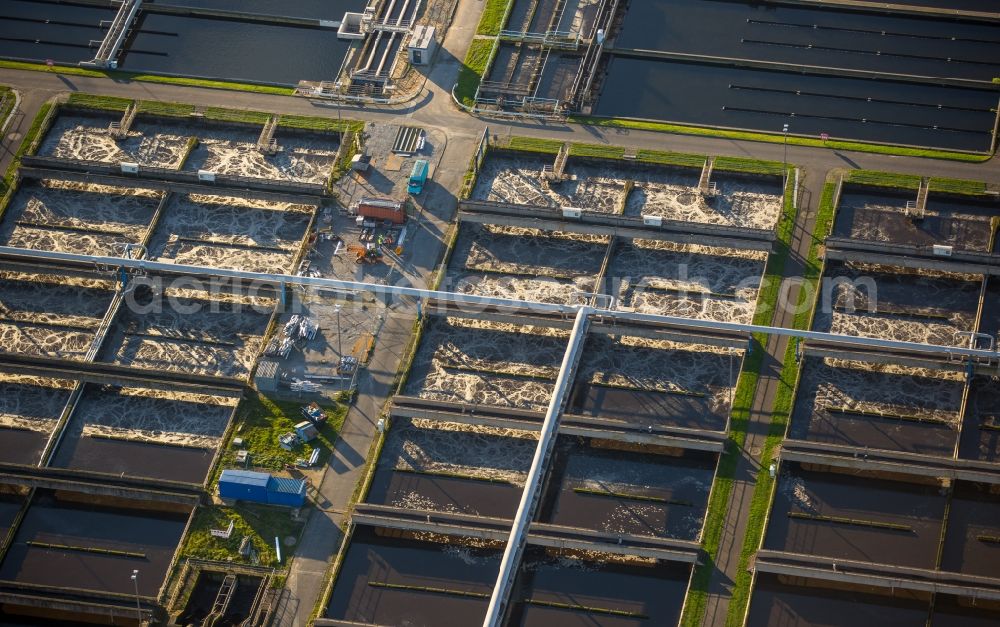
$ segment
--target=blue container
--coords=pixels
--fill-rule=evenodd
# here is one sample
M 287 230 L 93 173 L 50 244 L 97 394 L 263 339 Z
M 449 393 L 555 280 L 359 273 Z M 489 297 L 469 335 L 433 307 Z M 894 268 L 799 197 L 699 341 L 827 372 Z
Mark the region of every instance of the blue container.
M 222 472 L 219 482 L 219 495 L 223 498 L 263 503 L 268 503 L 268 484 L 272 478 L 269 474 L 251 471 L 234 469 L 227 469 Z
M 304 480 L 270 477 L 266 490 L 268 504 L 295 507 L 300 507 L 305 503 L 306 489 L 306 484 Z

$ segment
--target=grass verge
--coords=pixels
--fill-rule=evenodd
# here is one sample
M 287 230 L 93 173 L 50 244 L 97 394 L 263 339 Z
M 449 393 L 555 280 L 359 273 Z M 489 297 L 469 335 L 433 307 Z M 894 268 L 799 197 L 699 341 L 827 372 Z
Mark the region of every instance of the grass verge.
M 15 153 L 14 157 L 0 182 L 0 216 L 2 216 L 9 201 L 17 170 L 20 165 L 20 160 L 28 151 L 40 133 L 43 124 L 54 104 L 48 102 L 42 105 L 32 124 Z
M 664 122 L 613 118 L 602 118 L 582 116 L 569 116 L 568 122 L 585 125 L 662 132 L 686 135 L 704 136 L 771 143 L 783 143 L 785 139 L 784 135 L 683 125 Z M 978 163 L 988 161 L 992 155 L 969 153 L 922 148 L 855 142 L 793 136 L 787 136 L 788 145 L 824 148 L 889 155 L 919 157 Z
M 729 498 L 732 492 L 739 451 L 745 443 L 748 424 L 763 361 L 766 336 L 757 333 L 753 338 L 753 350 L 744 359 L 733 400 L 730 423 L 730 435 L 719 463 L 705 518 L 702 546 L 708 559 L 696 566 L 681 619 L 683 627 L 697 627 L 702 624 L 708 600 L 708 588 L 718 551 Z M 776 231 L 777 237 L 773 252 L 768 258 L 755 312 L 753 324 L 768 325 L 772 322 L 780 292 L 781 282 L 789 253 L 797 210 L 794 206 L 794 178 L 789 170 L 782 211 Z
M 244 447 L 250 454 L 251 467 L 269 470 L 280 470 L 287 464 L 292 464 L 299 458 L 308 457 L 310 448 L 318 448 L 320 452 L 318 464 L 322 465 L 327 463 L 349 407 L 339 403 L 321 406 L 328 416 L 328 421 L 318 429 L 318 437 L 306 445 L 300 445 L 291 451 L 283 450 L 278 443 L 278 437 L 293 430 L 294 425 L 304 420 L 299 410 L 305 403 L 273 399 L 258 393 L 253 393 L 241 403 L 236 420 L 238 425 L 233 435 L 244 439 Z M 221 475 L 221 469 L 235 466 L 236 449 L 230 446 L 223 453 L 217 472 Z
M 509 6 L 514 0 L 487 0 L 484 4 L 481 17 L 477 29 L 477 34 L 491 36 L 496 36 L 503 29 L 505 17 Z
M 102 78 L 107 78 L 118 81 L 129 81 L 155 83 L 257 93 L 261 94 L 294 96 L 294 89 L 290 87 L 285 87 L 203 79 L 167 76 L 143 73 L 112 70 L 105 71 L 71 66 L 60 66 L 48 67 L 46 64 L 5 60 L 0 60 L 0 68 L 46 72 L 60 75 Z
M 465 105 L 472 107 L 475 103 L 475 96 L 490 56 L 494 43 L 493 39 L 474 39 L 471 43 L 464 62 L 460 70 L 455 91 L 456 98 Z
M 795 357 L 796 343 L 789 340 L 784 354 L 780 376 L 780 386 L 775 396 L 769 429 L 761 455 L 760 466 L 750 504 L 750 513 L 728 611 L 727 625 L 741 625 L 749 602 L 752 574 L 747 570 L 751 558 L 760 544 L 764 533 L 764 527 L 771 501 L 775 482 L 770 476 L 769 467 L 784 436 L 792 409 L 800 367 Z M 820 256 L 821 247 L 831 229 L 835 211 L 834 200 L 836 181 L 828 180 L 823 189 L 803 273 L 804 284 L 801 291 L 809 298 L 813 297 L 816 293 L 823 266 Z M 792 328 L 807 329 L 811 323 L 815 302 L 812 306 L 798 309 L 793 319 Z
M 238 553 L 243 537 L 249 537 L 254 550 L 258 553 L 260 564 L 267 566 L 278 566 L 274 545 L 275 536 L 282 542 L 282 557 L 284 562 L 294 553 L 295 547 L 283 545 L 285 537 L 299 537 L 303 524 L 291 519 L 291 510 L 287 508 L 246 503 L 239 503 L 232 507 L 210 505 L 199 507 L 183 545 L 181 556 L 199 559 L 240 562 L 245 559 Z M 234 524 L 234 530 L 228 539 L 211 536 L 210 529 L 227 529 L 231 520 Z

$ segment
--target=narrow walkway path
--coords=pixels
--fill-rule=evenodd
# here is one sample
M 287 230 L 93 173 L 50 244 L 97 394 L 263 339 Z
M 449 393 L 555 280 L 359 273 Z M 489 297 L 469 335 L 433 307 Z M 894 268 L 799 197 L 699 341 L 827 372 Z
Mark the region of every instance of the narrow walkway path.
M 770 335 L 765 346 L 765 353 L 749 417 L 744 446 L 736 452 L 739 456 L 735 469 L 733 486 L 727 506 L 720 543 L 708 589 L 708 598 L 704 623 L 708 627 L 723 627 L 726 623 L 732 591 L 737 575 L 750 513 L 750 508 L 763 451 L 771 420 L 775 399 L 782 383 L 780 379 L 788 338 Z M 800 208 L 794 226 L 789 255 L 784 268 L 783 279 L 803 276 L 815 223 L 816 213 L 826 175 L 826 171 L 806 173 L 801 182 L 804 187 Z M 772 325 L 787 328 L 793 324 L 794 311 L 778 306 Z M 797 302 L 798 288 L 792 290 L 788 301 Z

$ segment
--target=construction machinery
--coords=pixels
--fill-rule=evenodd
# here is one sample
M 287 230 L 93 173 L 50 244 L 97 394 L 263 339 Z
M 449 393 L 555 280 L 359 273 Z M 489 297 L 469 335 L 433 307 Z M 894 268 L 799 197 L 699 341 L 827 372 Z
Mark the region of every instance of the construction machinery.
M 377 246 L 369 246 L 352 245 L 347 248 L 348 250 L 356 254 L 355 262 L 359 265 L 364 263 L 371 264 L 377 263 L 381 257 L 381 253 Z

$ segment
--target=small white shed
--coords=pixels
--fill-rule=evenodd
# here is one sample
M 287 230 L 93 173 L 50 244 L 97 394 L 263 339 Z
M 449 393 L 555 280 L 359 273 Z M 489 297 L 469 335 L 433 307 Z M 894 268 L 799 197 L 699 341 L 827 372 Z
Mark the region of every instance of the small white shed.
M 420 66 L 429 64 L 436 48 L 435 31 L 435 27 L 426 25 L 418 25 L 413 28 L 408 48 L 409 59 L 410 65 Z

